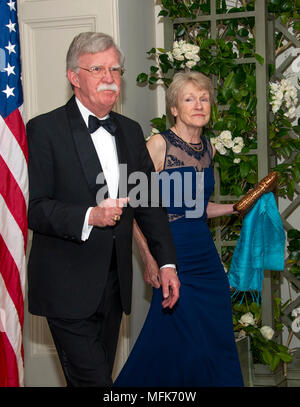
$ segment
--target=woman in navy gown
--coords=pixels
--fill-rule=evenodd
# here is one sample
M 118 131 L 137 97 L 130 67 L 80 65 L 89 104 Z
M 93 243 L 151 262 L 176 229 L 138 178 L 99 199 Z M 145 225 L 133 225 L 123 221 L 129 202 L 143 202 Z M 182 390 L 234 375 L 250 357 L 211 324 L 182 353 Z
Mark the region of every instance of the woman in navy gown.
M 212 163 L 214 148 L 202 133 L 210 118 L 211 104 L 213 100 L 213 88 L 210 80 L 200 73 L 192 72 L 176 73 L 167 93 L 167 102 L 175 121 L 174 126 L 165 132 L 152 136 L 147 145 L 157 173 L 171 175 L 177 171 L 183 182 L 182 191 L 193 189 L 194 208 L 190 207 L 190 200 L 182 199 L 182 204 L 178 206 L 178 194 L 174 193 L 167 205 L 169 222 L 176 248 L 178 262 L 177 266 L 178 276 L 181 283 L 179 300 L 172 310 L 161 308 L 162 297 L 159 270 L 149 250 L 144 237 L 136 224 L 134 226 L 135 236 L 145 267 L 145 280 L 154 287 L 151 305 L 144 325 L 127 361 L 115 382 L 115 386 L 243 386 L 243 382 L 233 330 L 229 283 L 207 224 L 207 218 L 233 213 L 233 204 L 215 204 L 208 201 L 214 187 Z M 204 195 L 203 206 L 201 208 L 201 199 Z M 205 193 L 201 195 L 201 184 Z M 183 191 L 181 195 L 185 199 Z

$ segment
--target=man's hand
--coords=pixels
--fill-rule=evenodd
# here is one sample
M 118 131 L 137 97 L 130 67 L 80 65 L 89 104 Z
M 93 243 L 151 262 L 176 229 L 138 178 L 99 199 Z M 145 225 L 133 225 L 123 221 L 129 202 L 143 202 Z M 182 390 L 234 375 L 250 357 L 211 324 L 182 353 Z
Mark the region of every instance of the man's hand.
M 163 308 L 167 307 L 172 308 L 175 304 L 179 298 L 179 294 L 180 282 L 177 276 L 176 271 L 174 268 L 170 267 L 166 267 L 161 269 L 161 278 L 162 290 L 164 299 L 162 303 Z
M 145 266 L 144 273 L 144 278 L 145 282 L 152 286 L 156 288 L 160 288 L 161 282 L 161 277 L 160 273 L 159 268 L 156 261 L 155 260 L 152 255 L 148 255 L 146 260 L 144 262 Z
M 92 209 L 90 213 L 89 220 L 89 225 L 97 226 L 99 227 L 114 226 L 119 221 L 122 214 L 122 210 L 123 206 L 127 204 L 129 200 L 129 196 L 125 198 L 113 199 L 109 198 L 105 199 L 97 206 Z

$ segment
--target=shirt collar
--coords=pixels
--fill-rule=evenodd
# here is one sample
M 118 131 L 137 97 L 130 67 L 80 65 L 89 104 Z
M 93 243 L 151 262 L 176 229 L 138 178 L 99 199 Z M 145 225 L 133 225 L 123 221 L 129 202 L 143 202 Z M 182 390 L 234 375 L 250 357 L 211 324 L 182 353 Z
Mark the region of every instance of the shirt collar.
M 95 114 L 93 113 L 87 108 L 83 105 L 77 97 L 75 97 L 76 102 L 83 118 L 87 127 L 88 127 L 88 121 L 89 115 L 91 115 L 95 116 Z M 97 117 L 101 120 L 105 119 L 109 117 L 109 114 L 105 115 L 107 116 L 101 117 Z

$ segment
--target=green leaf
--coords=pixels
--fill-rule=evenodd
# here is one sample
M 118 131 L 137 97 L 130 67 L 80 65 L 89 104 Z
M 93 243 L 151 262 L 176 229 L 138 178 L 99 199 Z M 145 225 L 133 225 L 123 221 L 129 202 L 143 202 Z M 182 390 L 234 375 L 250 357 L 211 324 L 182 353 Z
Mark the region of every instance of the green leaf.
M 232 188 L 233 189 L 234 195 L 238 197 L 242 195 L 243 191 L 240 185 L 233 185 Z
M 271 364 L 272 360 L 272 356 L 269 350 L 268 349 L 264 349 L 262 353 L 262 357 L 265 363 L 269 365 Z
M 233 85 L 234 83 L 234 72 L 232 71 L 226 78 L 223 85 L 222 89 L 221 93 L 222 91 L 223 96 L 226 101 L 231 97 Z
M 300 251 L 293 251 L 292 253 L 291 251 L 289 257 L 291 260 L 298 261 L 300 260 Z
M 156 73 L 159 69 L 159 68 L 155 66 L 151 66 L 150 69 L 151 73 Z
M 288 12 L 292 10 L 293 8 L 293 2 L 289 0 L 286 0 L 281 2 L 281 11 Z
M 279 354 L 278 352 L 278 356 L 281 357 L 279 358 L 285 362 L 291 362 L 292 358 L 293 357 L 289 354 L 280 352 Z
M 161 116 L 163 117 L 158 117 L 151 120 L 152 125 L 159 130 L 159 132 L 166 130 L 166 115 Z
M 295 31 L 299 31 L 300 29 L 300 21 L 298 21 L 294 23 L 293 27 Z
M 164 54 L 160 54 L 162 55 L 159 55 L 159 59 L 161 62 L 165 64 L 169 64 L 169 62 L 168 55 Z
M 237 33 L 238 33 L 239 36 L 243 37 L 247 37 L 249 35 L 249 31 L 247 29 L 243 28 L 242 28 L 240 29 L 239 29 Z
M 269 3 L 272 5 L 279 6 L 281 1 L 282 0 L 269 0 Z
M 280 357 L 277 355 L 275 355 L 271 361 L 270 366 L 270 370 L 273 371 L 275 370 L 278 365 L 280 361 Z
M 250 166 L 248 162 L 246 162 L 242 161 L 240 164 L 240 174 L 242 178 L 246 178 L 247 174 L 248 175 L 250 168 Z
M 143 83 L 147 81 L 148 79 L 148 75 L 145 73 L 141 73 L 137 76 L 136 81 L 139 83 Z
M 264 58 L 258 54 L 256 53 L 255 52 L 254 56 L 257 61 L 258 61 L 262 66 L 264 62 Z
M 167 73 L 170 67 L 169 64 L 160 63 L 162 64 L 160 64 L 161 68 L 161 69 L 164 74 Z
M 255 97 L 251 97 L 246 107 L 246 111 L 250 113 L 254 113 L 256 108 L 257 101 Z
M 153 76 L 150 76 L 148 80 L 149 82 L 149 84 L 155 84 L 158 80 L 158 78 Z
M 257 182 L 257 175 L 253 173 L 250 173 L 247 177 L 247 181 L 251 184 L 256 184 Z
M 146 53 L 148 54 L 156 54 L 156 50 L 157 49 L 153 48 Z
M 255 76 L 247 74 L 246 77 L 246 85 L 245 83 L 246 88 L 252 91 L 252 92 L 256 92 L 256 81 Z
M 161 10 L 158 15 L 159 16 L 163 16 L 164 17 L 168 16 L 168 11 L 166 10 Z
M 295 229 L 290 229 L 287 233 L 288 238 L 293 239 L 300 239 L 300 231 Z
M 289 251 L 293 251 L 300 250 L 300 239 L 294 239 L 289 242 L 289 246 L 288 247 Z
M 176 31 L 176 37 L 180 37 L 184 35 L 185 31 L 185 27 L 181 26 L 178 26 L 177 30 Z
M 293 126 L 292 128 L 296 133 L 300 133 L 300 126 Z

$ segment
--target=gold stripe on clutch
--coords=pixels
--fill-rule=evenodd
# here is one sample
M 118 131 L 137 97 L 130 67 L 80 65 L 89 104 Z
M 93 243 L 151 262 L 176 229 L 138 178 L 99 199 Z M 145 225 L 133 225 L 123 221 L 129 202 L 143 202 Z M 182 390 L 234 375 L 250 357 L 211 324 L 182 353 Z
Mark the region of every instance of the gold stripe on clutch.
M 278 173 L 274 171 L 269 174 L 265 177 L 252 189 L 242 198 L 236 203 L 234 204 L 233 208 L 237 211 L 243 216 L 253 207 L 255 203 L 262 194 L 273 191 L 277 184 L 278 177 Z

